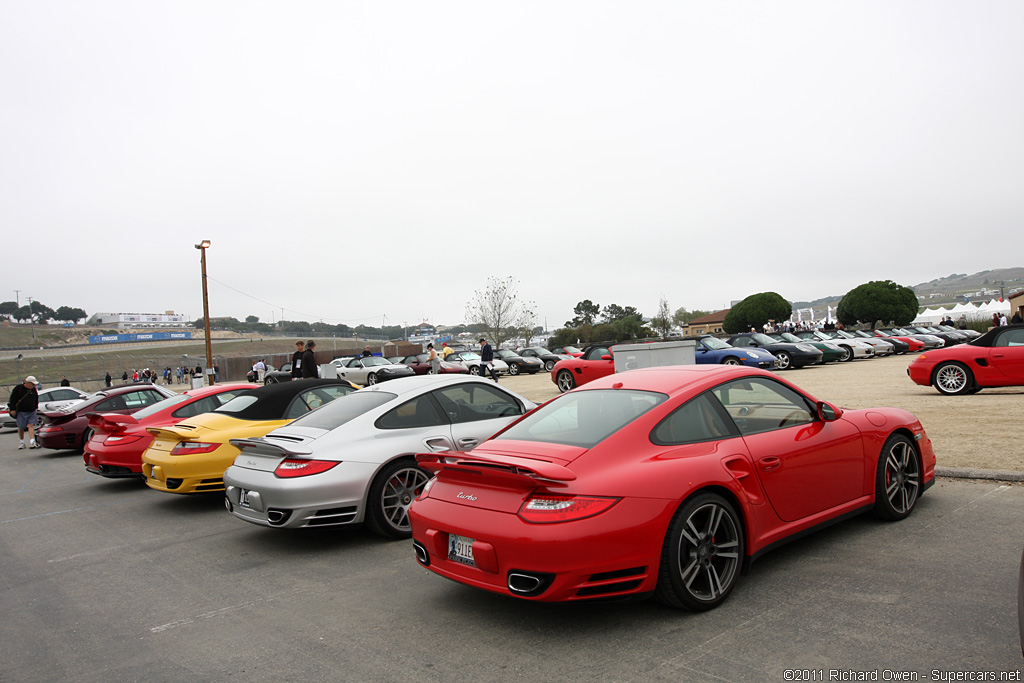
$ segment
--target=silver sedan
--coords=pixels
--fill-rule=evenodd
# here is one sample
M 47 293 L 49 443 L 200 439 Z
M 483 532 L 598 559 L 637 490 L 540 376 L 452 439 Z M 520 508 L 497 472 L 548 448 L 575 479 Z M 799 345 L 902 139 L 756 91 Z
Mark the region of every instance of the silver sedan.
M 408 508 L 431 475 L 416 465 L 415 453 L 470 450 L 536 406 L 531 401 L 493 382 L 473 376 L 443 374 L 398 379 L 350 393 L 260 438 L 231 440 L 242 452 L 224 474 L 227 509 L 239 518 L 258 525 L 286 528 L 356 524 L 364 521 L 375 533 L 394 538 L 409 538 Z

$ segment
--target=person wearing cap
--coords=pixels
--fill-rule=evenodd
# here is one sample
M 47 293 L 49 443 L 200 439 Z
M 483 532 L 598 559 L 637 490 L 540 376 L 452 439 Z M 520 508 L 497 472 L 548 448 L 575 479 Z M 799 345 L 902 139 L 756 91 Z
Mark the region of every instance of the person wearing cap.
M 30 441 L 29 448 L 40 448 L 35 439 L 35 425 L 38 418 L 37 413 L 39 397 L 37 387 L 39 383 L 35 377 L 30 375 L 26 377 L 22 384 L 13 388 L 8 406 L 10 411 L 17 411 L 15 416 L 20 443 L 18 449 L 26 449 L 25 432 L 27 428 Z
M 446 359 L 450 354 L 454 353 L 454 349 L 448 346 L 446 342 L 442 342 L 442 359 Z
M 308 378 L 318 378 L 318 369 L 314 350 L 316 345 L 314 340 L 311 339 L 306 342 L 306 347 L 301 359 L 301 375 L 303 379 Z

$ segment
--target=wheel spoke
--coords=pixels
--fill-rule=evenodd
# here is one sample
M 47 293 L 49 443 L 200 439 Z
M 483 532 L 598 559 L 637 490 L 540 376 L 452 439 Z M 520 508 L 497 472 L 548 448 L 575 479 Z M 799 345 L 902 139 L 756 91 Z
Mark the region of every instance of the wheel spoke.
M 724 589 L 717 571 L 713 565 L 709 565 L 707 568 L 707 575 L 709 595 L 707 599 L 714 599 L 724 592 Z
M 694 525 L 691 517 L 686 524 L 688 529 L 682 529 L 682 535 L 691 545 L 696 546 L 699 544 L 700 533 Z
M 690 563 L 685 567 L 681 573 L 681 577 L 689 590 L 693 581 L 699 572 L 699 563 L 696 558 L 691 558 Z

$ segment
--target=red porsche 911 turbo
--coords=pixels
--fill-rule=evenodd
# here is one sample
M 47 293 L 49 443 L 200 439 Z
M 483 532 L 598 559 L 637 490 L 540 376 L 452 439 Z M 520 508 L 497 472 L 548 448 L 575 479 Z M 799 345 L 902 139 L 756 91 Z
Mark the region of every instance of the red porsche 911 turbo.
M 742 571 L 761 554 L 812 530 L 867 511 L 884 520 L 900 520 L 912 513 L 919 496 L 935 481 L 935 454 L 920 422 L 909 412 L 891 407 L 847 411 L 813 397 L 767 371 L 739 366 L 695 365 L 640 369 L 597 379 L 530 412 L 470 452 L 418 454 L 419 465 L 435 474 L 409 509 L 416 556 L 421 565 L 451 580 L 493 592 L 538 601 L 569 601 L 653 596 L 670 605 L 699 611 L 713 608 L 728 597 Z
M 131 415 L 93 413 L 87 416 L 91 436 L 84 445 L 83 456 L 86 469 L 92 473 L 109 478 L 142 477 L 142 455 L 152 443 L 154 436 L 147 428 L 174 425 L 187 418 L 212 411 L 234 398 L 253 389 L 251 384 L 225 383 L 188 390 L 148 406 Z
M 993 328 L 981 336 L 969 342 L 921 353 L 908 367 L 907 372 L 912 381 L 923 386 L 933 385 L 942 395 L 974 394 L 986 387 L 1024 386 L 1024 325 L 1010 325 Z

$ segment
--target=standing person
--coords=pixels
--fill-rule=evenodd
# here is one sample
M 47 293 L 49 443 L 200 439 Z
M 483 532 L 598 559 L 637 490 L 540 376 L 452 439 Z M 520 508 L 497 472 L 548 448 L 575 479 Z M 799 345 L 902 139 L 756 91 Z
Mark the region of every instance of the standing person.
M 295 343 L 296 349 L 292 356 L 291 365 L 291 377 L 294 379 L 302 379 L 302 374 L 301 370 L 302 362 L 302 358 L 305 348 L 305 344 L 303 340 L 299 340 Z
M 112 378 L 108 371 L 107 373 L 106 371 L 104 380 L 105 382 L 105 386 L 109 389 L 112 385 Z
M 998 313 L 993 313 L 992 320 L 992 327 L 996 327 L 1000 326 L 1000 318 Z
M 999 325 L 1002 326 L 1007 326 L 1008 324 L 1008 320 L 1006 314 L 1001 314 L 1000 319 Z
M 454 353 L 454 350 L 448 346 L 446 342 L 442 342 L 442 358 L 445 359 L 452 353 Z
M 1021 310 L 1019 307 L 1014 313 L 1010 321 L 1011 324 L 1020 324 L 1024 321 L 1024 317 L 1022 317 Z
M 428 361 L 430 365 L 430 374 L 440 374 L 441 360 L 434 348 L 432 342 L 427 345 L 429 352 Z
M 127 371 L 124 371 L 122 375 L 122 380 L 123 382 L 127 382 L 128 380 L 128 376 Z
M 362 358 L 371 357 L 373 354 L 371 350 L 369 345 L 368 345 L 364 347 L 364 350 L 361 355 Z
M 69 387 L 71 384 L 69 380 L 67 379 L 65 375 L 62 375 L 62 378 L 60 382 L 60 386 L 63 387 Z
M 314 350 L 316 345 L 314 340 L 310 339 L 306 344 L 306 348 L 301 359 L 301 366 L 302 378 L 318 378 L 318 369 Z
M 30 441 L 29 448 L 39 448 L 34 434 L 37 418 L 38 400 L 37 379 L 31 375 L 25 378 L 22 384 L 15 386 L 12 391 L 8 405 L 9 411 L 14 412 L 20 442 L 18 448 L 22 449 L 26 448 L 25 437 L 25 431 L 28 430 Z
M 266 372 L 266 364 L 262 358 L 257 360 L 253 367 L 257 374 L 257 382 L 261 384 L 263 383 L 265 378 Z
M 498 383 L 498 376 L 493 366 L 493 349 L 483 337 L 479 341 L 481 348 L 480 376 L 485 379 L 488 369 L 494 381 Z

